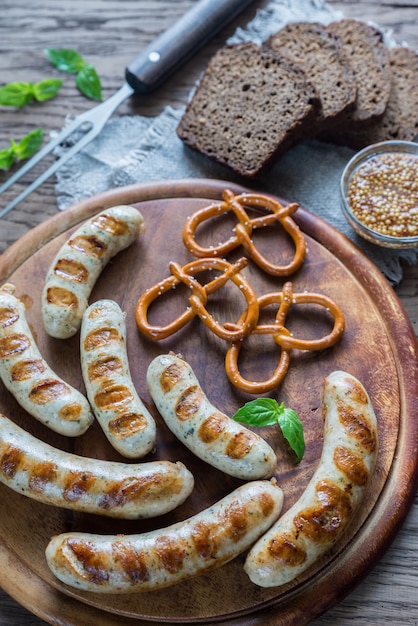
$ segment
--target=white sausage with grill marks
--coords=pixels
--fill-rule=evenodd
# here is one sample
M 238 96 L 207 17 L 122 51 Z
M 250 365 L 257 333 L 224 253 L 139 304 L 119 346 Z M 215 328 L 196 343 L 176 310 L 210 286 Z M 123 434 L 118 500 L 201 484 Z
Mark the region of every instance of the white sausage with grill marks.
M 45 330 L 50 336 L 63 339 L 73 336 L 80 327 L 83 314 L 87 307 L 90 294 L 101 272 L 110 259 L 120 251 L 128 247 L 144 229 L 143 217 L 139 211 L 131 206 L 120 205 L 107 209 L 96 215 L 79 227 L 58 252 L 47 273 L 42 295 L 42 313 Z
M 209 508 L 184 521 L 176 523 L 168 527 L 136 535 L 102 535 L 83 533 L 63 533 L 52 538 L 46 549 L 46 560 L 54 575 L 67 585 L 87 591 L 109 593 L 135 593 L 164 588 L 225 564 L 244 551 L 274 523 L 280 513 L 283 500 L 282 491 L 274 481 L 253 481 L 243 485 Z
M 183 444 L 204 461 L 227 474 L 245 480 L 252 480 L 271 476 L 276 466 L 277 460 L 273 450 L 264 439 L 231 419 L 212 405 L 204 393 L 190 365 L 173 353 L 157 356 L 150 364 L 147 373 L 147 381 L 151 395 L 158 410 L 169 428 Z
M 59 377 L 53 372 L 40 353 L 27 321 L 25 306 L 14 294 L 16 288 L 11 284 L 5 284 L 0 289 L 0 377 L 5 386 L 27 412 L 52 430 L 66 436 L 79 436 L 87 430 L 94 418 L 88 401 L 81 393 Z
M 147 518 L 160 515 L 172 510 L 182 503 L 192 491 L 194 484 L 193 476 L 181 462 L 158 461 L 136 464 L 122 463 L 79 456 L 56 448 L 36 438 L 15 424 L 5 416 L 0 414 L 0 481 L 16 492 L 44 503 L 76 511 L 116 518 L 133 519 Z
M 156 426 L 153 418 L 139 397 L 131 377 L 126 346 L 126 330 L 125 315 L 115 301 L 106 299 L 97 301 L 88 307 L 83 317 L 80 335 L 80 349 L 82 372 L 88 397 L 95 415 L 111 445 L 121 454 L 129 458 L 139 458 L 144 456 L 154 448 L 156 439 Z
M 323 452 L 317 469 L 301 497 L 252 548 L 246 558 L 245 570 L 252 582 L 263 587 L 276 587 L 292 581 L 309 567 L 335 543 L 352 520 L 365 495 L 367 485 L 374 469 L 378 445 L 378 439 L 376 418 L 369 396 L 360 381 L 348 373 L 336 370 L 325 379 L 323 402 L 325 418 Z

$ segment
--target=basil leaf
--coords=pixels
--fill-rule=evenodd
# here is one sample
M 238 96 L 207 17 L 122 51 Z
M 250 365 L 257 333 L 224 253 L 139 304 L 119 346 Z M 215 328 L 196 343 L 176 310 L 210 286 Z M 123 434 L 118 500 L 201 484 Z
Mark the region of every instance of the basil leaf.
M 24 106 L 34 99 L 41 102 L 49 99 L 55 96 L 62 84 L 62 80 L 54 79 L 45 79 L 36 83 L 24 82 L 17 82 L 6 85 L 0 89 L 0 105 L 7 106 L 11 106 L 19 108 Z
M 279 413 L 278 422 L 283 434 L 283 435 L 296 455 L 299 463 L 303 456 L 305 447 L 303 431 L 303 426 L 297 414 L 294 410 L 287 408 L 286 409 L 282 403 L 279 408 Z
M 248 402 L 235 413 L 232 417 L 235 421 L 249 425 L 258 427 L 269 426 L 275 424 L 279 424 L 283 435 L 296 455 L 299 463 L 303 457 L 305 446 L 303 430 L 303 426 L 297 414 L 294 410 L 285 407 L 283 403 L 279 406 L 276 400 L 269 398 L 261 398 Z
M 85 62 L 82 56 L 76 51 L 69 49 L 46 49 L 45 52 L 53 65 L 59 70 L 63 72 L 76 74 L 85 66 Z
M 0 105 L 6 106 L 10 106 L 18 108 L 28 104 L 33 98 L 33 88 L 31 83 L 25 82 L 12 82 L 0 88 Z
M 42 129 L 37 129 L 24 136 L 19 143 L 11 142 L 13 153 L 16 159 L 21 160 L 25 159 L 29 157 L 36 152 L 42 143 L 43 133 Z
M 76 77 L 76 85 L 83 95 L 91 99 L 102 101 L 101 83 L 99 78 L 95 69 L 92 65 L 86 64 L 78 73 Z
M 80 92 L 88 98 L 101 101 L 102 99 L 101 83 L 98 75 L 94 67 L 86 62 L 78 52 L 70 49 L 46 49 L 45 52 L 54 66 L 59 70 L 64 72 L 76 74 L 76 85 Z
M 260 398 L 255 400 L 248 402 L 235 413 L 232 418 L 236 421 L 246 424 L 259 427 L 272 425 L 277 423 L 278 419 L 278 405 L 276 401 L 270 398 Z
M 0 151 L 0 169 L 9 169 L 13 164 L 15 160 L 22 160 L 28 158 L 38 150 L 42 142 L 43 134 L 43 129 L 37 129 L 25 135 L 19 142 L 15 142 L 12 138 L 10 142 L 10 147 Z
M 56 95 L 60 88 L 63 82 L 61 79 L 55 79 L 49 78 L 38 82 L 33 85 L 33 92 L 34 96 L 37 101 L 42 102 L 48 100 L 52 98 Z
M 0 169 L 7 170 L 13 165 L 14 159 L 13 148 L 7 148 L 0 151 Z

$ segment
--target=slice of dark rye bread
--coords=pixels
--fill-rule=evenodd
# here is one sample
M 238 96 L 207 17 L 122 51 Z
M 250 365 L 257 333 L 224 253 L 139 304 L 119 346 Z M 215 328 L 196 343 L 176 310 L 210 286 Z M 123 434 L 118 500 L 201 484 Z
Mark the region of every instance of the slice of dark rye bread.
M 347 128 L 345 132 L 340 132 L 336 138 L 339 143 L 353 148 L 357 150 L 371 144 L 389 140 L 401 140 L 412 141 L 418 134 L 418 54 L 410 48 L 404 47 L 396 47 L 389 50 L 389 56 L 392 76 L 390 96 L 383 116 L 372 124 L 361 130 L 353 131 Z
M 340 37 L 328 31 L 324 25 L 314 22 L 297 22 L 288 24 L 267 39 L 265 44 L 274 50 L 287 56 L 293 61 L 300 65 L 317 91 L 322 106 L 318 112 L 316 132 L 320 132 L 346 119 L 347 111 L 354 108 L 357 91 L 356 81 L 353 70 L 343 46 Z
M 346 18 L 338 21 L 332 22 L 326 27 L 328 31 L 337 35 L 342 41 L 344 50 L 349 58 L 356 77 L 357 93 L 355 108 L 347 114 L 347 120 L 344 124 L 353 128 L 362 126 L 366 123 L 373 121 L 383 115 L 389 98 L 391 77 L 388 48 L 384 45 L 382 33 L 372 26 L 358 20 Z
M 242 176 L 254 177 L 260 174 L 271 161 L 293 145 L 302 137 L 311 134 L 309 129 L 314 122 L 319 105 L 319 101 L 315 90 L 308 81 L 303 70 L 284 56 L 273 51 L 269 48 L 251 43 L 241 43 L 223 46 L 212 58 L 202 76 L 177 128 L 178 137 L 188 146 L 215 160 L 228 166 Z

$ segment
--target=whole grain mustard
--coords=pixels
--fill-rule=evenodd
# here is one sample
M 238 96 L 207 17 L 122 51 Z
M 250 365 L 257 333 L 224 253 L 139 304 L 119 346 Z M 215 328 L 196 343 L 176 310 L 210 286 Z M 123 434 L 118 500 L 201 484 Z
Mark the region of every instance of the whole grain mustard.
M 386 236 L 401 237 L 412 237 L 418 235 L 418 156 L 411 154 L 389 152 L 371 157 L 353 173 L 348 186 L 348 201 L 353 215 L 367 227 Z

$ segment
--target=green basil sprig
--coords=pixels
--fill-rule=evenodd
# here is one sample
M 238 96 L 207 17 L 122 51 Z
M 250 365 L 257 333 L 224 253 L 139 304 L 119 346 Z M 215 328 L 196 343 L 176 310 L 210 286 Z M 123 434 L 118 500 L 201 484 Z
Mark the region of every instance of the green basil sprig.
M 247 403 L 236 412 L 233 416 L 233 420 L 249 425 L 259 427 L 268 426 L 276 424 L 280 426 L 283 435 L 296 455 L 299 463 L 303 457 L 305 446 L 303 430 L 303 426 L 297 414 L 293 409 L 285 408 L 284 403 L 278 404 L 277 401 L 271 398 L 260 398 Z
M 0 105 L 21 108 L 34 100 L 41 102 L 51 99 L 56 95 L 60 88 L 63 81 L 59 79 L 48 78 L 35 83 L 27 82 L 12 82 L 0 88 Z
M 13 164 L 15 160 L 19 161 L 28 158 L 38 150 L 42 142 L 43 134 L 42 129 L 36 129 L 23 137 L 18 143 L 11 139 L 9 147 L 0 151 L 0 169 L 9 169 Z
M 45 52 L 53 65 L 60 71 L 72 74 L 76 74 L 76 85 L 80 92 L 88 98 L 101 101 L 102 99 L 101 81 L 94 67 L 86 62 L 82 56 L 77 51 L 70 49 L 46 49 Z

